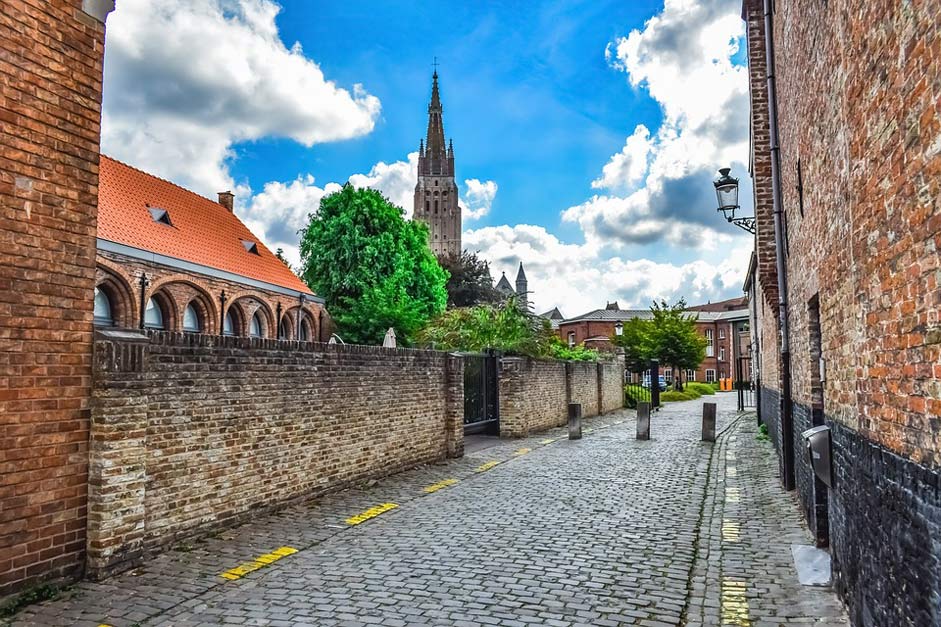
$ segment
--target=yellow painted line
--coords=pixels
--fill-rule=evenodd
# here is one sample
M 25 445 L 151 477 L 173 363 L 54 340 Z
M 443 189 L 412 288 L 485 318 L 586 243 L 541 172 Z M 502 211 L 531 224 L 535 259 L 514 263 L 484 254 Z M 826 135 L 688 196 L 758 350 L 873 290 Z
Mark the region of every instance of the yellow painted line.
M 721 621 L 723 625 L 732 625 L 738 627 L 750 627 L 751 623 L 749 617 L 749 606 L 746 594 L 747 586 L 745 582 L 726 577 L 722 579 L 721 590 Z
M 736 477 L 737 475 L 737 468 L 733 466 L 730 466 L 726 468 L 726 476 L 731 477 Z
M 723 541 L 732 542 L 739 542 L 741 537 L 740 532 L 740 523 L 724 519 L 722 523 L 722 529 L 721 529 Z
M 243 577 L 249 573 L 269 565 L 289 555 L 296 553 L 298 550 L 287 546 L 283 546 L 271 552 L 259 556 L 234 568 L 227 570 L 219 575 L 223 578 L 232 581 Z
M 726 489 L 725 498 L 726 502 L 733 503 L 739 503 L 741 500 L 741 493 L 739 488 L 735 487 L 730 487 Z
M 450 478 L 438 482 L 425 487 L 423 490 L 426 493 L 433 493 L 437 491 L 455 484 L 459 481 L 456 479 Z
M 587 428 L 583 430 L 585 434 L 590 433 L 591 433 L 595 430 L 592 428 Z
M 520 448 L 514 452 L 514 455 L 518 456 L 527 454 L 527 453 L 531 452 L 531 448 Z
M 495 461 L 490 461 L 483 464 L 479 466 L 475 469 L 475 472 L 483 472 L 487 471 L 500 464 L 500 461 L 493 460 Z
M 547 445 L 552 443 L 556 441 L 556 439 L 550 438 L 542 440 L 539 443 L 543 445 Z
M 347 518 L 345 522 L 350 525 L 357 525 L 393 509 L 398 508 L 398 505 L 394 503 L 384 503 L 368 509 L 358 515 Z

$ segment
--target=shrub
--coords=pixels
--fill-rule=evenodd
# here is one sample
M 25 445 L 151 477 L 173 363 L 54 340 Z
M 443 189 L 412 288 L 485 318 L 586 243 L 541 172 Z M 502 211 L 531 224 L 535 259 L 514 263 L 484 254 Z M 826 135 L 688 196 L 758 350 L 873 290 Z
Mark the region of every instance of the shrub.
M 628 385 L 624 387 L 624 406 L 630 408 L 636 408 L 639 402 L 651 402 L 650 390 L 647 389 L 635 384 L 636 385 Z
M 683 394 L 690 397 L 692 399 L 700 398 L 703 395 L 700 391 L 693 388 L 689 388 L 688 386 L 684 386 L 684 388 L 682 391 Z
M 697 391 L 701 395 L 714 395 L 716 391 L 714 387 L 711 384 L 695 382 L 690 382 L 685 384 L 684 389 L 687 390 L 693 390 Z
M 694 398 L 698 398 L 698 395 L 695 397 L 685 392 L 681 392 L 674 390 L 668 390 L 660 394 L 660 398 L 661 402 L 669 402 L 693 400 Z

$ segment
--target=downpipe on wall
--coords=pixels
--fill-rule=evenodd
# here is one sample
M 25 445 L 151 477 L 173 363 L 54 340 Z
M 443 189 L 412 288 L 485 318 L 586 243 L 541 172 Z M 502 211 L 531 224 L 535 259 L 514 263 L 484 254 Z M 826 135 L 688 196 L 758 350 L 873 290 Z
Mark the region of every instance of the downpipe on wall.
M 772 190 L 773 194 L 773 224 L 775 244 L 776 271 L 778 284 L 781 382 L 781 427 L 782 481 L 787 491 L 795 488 L 795 469 L 790 358 L 788 312 L 788 295 L 784 244 L 783 203 L 780 169 L 780 149 L 778 128 L 772 0 L 764 0 L 764 21 L 770 137 Z

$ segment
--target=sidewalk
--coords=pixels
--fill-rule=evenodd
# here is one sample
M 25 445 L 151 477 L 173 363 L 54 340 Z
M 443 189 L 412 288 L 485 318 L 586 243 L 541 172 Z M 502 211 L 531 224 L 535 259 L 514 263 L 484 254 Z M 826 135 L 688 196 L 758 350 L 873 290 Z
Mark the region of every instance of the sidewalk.
M 710 397 L 719 404 L 719 429 L 728 428 L 715 446 L 699 442 L 701 401 L 672 404 L 653 416 L 651 441 L 636 442 L 634 414 L 627 411 L 587 420 L 584 440 L 568 441 L 561 429 L 522 440 L 506 441 L 440 465 L 422 467 L 363 487 L 300 504 L 213 537 L 176 547 L 136 570 L 98 584 L 82 581 L 58 599 L 23 610 L 12 623 L 18 625 L 276 625 L 526 625 L 720 625 L 805 625 L 822 617 L 821 625 L 846 624 L 830 590 L 799 587 L 790 559 L 790 542 L 810 544 L 793 500 L 776 486 L 776 464 L 769 444 L 755 440 L 754 417 L 737 419 L 732 394 Z

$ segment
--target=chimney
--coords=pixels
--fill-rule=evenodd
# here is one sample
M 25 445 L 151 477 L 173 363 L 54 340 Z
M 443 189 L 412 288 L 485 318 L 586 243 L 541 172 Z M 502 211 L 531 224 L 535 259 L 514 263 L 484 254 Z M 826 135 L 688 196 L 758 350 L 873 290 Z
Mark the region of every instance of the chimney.
M 223 206 L 231 213 L 234 211 L 234 194 L 230 191 L 225 191 L 223 192 L 218 192 L 218 200 L 219 204 Z

